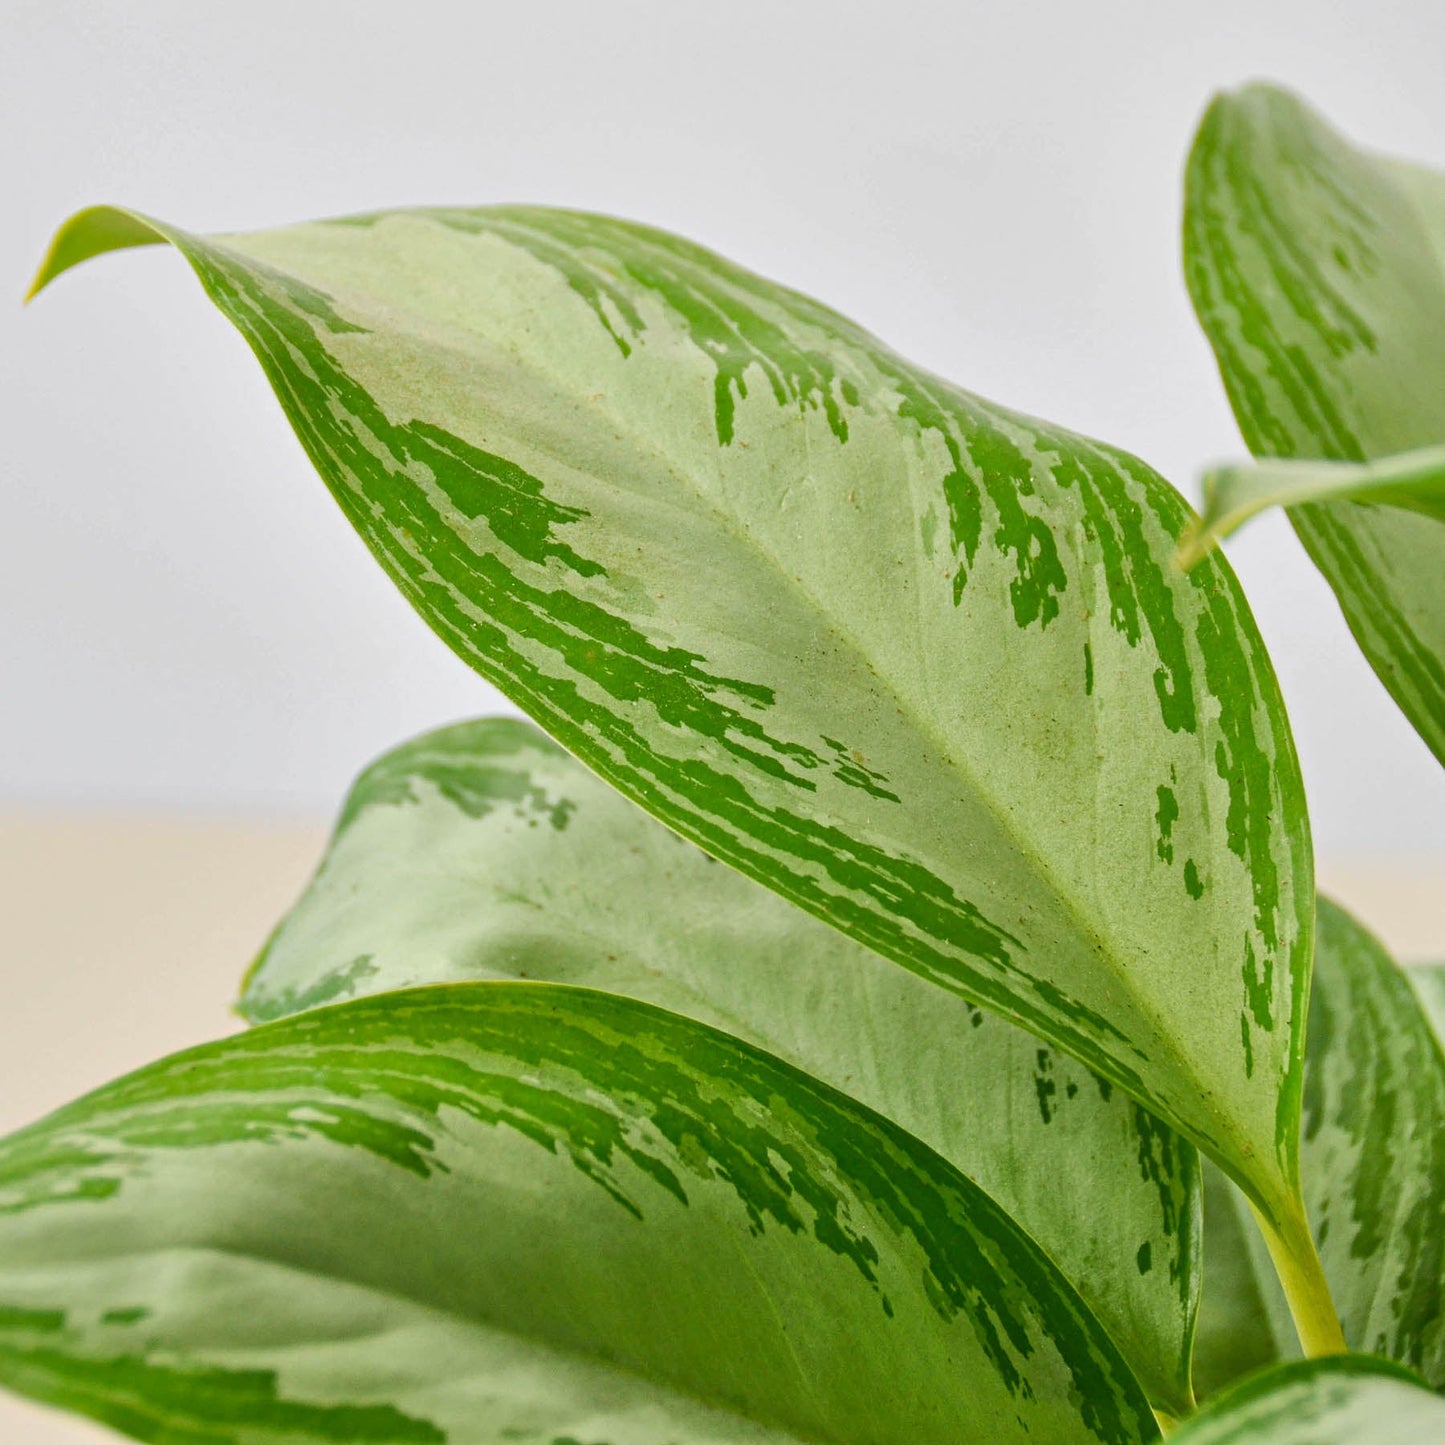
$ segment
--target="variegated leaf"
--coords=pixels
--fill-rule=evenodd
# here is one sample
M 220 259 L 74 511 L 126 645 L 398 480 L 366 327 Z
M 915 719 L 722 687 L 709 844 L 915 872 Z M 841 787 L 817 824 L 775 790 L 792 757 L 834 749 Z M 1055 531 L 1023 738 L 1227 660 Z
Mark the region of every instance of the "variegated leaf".
M 565 211 L 513 207 L 381 214 L 212 240 L 112 209 L 82 213 L 59 236 L 40 283 L 93 252 L 163 238 L 175 244 L 255 350 L 312 460 L 391 576 L 442 636 L 587 764 L 688 838 L 924 978 L 1001 1012 L 1072 1054 L 1208 1150 L 1254 1195 L 1290 1250 L 1309 1249 L 1295 1184 L 1301 1031 L 1310 950 L 1311 866 L 1300 778 L 1275 682 L 1238 585 L 1219 559 L 1183 576 L 1172 559 L 1188 509 L 1174 490 L 1135 458 L 991 405 L 911 366 L 837 314 L 677 238 L 637 225 Z
M 609 1440 L 635 1445 L 761 1445 L 765 1442 L 1068 1445 L 1157 1438 L 1143 1395 L 1097 1323 L 1042 1253 L 971 1183 L 898 1128 L 772 1057 L 679 1016 L 608 994 L 544 984 L 480 983 L 421 989 L 309 1013 L 181 1054 L 104 1088 L 0 1144 L 0 1382 L 152 1441 L 268 1445 L 371 1441 L 402 1445 L 551 1445 Z
M 1171 1445 L 1427 1445 L 1445 1438 L 1445 1403 L 1408 1373 L 1391 1363 L 1367 1356 L 1336 1356 L 1286 1364 L 1252 1377 L 1193 1417 L 1171 1439 Z
M 1340 907 L 1321 898 L 1309 1023 L 1302 1160 L 1304 1191 L 1326 1273 L 1350 1347 L 1410 1366 L 1436 1388 L 1445 1387 L 1445 1051 L 1420 1000 L 1439 980 L 1432 970 L 1401 970 L 1372 936 Z M 1266 1253 L 1247 1226 L 1245 1201 L 1233 1194 L 1234 1219 L 1225 1216 L 1229 1191 L 1222 1181 L 1206 1193 L 1203 1306 L 1211 1328 L 1201 1332 L 1201 1390 L 1225 1371 L 1216 1345 L 1229 1337 L 1230 1323 L 1211 1313 L 1212 1279 L 1252 1269 L 1258 1293 L 1253 1301 L 1240 1292 L 1241 1311 L 1232 1322 L 1235 1346 L 1248 1340 L 1253 1358 L 1290 1356 L 1298 1347 Z M 1261 1310 L 1270 1327 L 1259 1329 Z
M 1364 461 L 1445 444 L 1445 176 L 1399 165 L 1354 148 L 1295 97 L 1269 86 L 1253 86 L 1215 100 L 1201 125 L 1188 166 L 1185 226 L 1186 277 L 1247 445 L 1258 456 Z M 1445 520 L 1397 508 L 1318 501 L 1291 507 L 1289 515 L 1305 547 L 1336 593 L 1349 626 L 1378 675 L 1437 757 L 1445 755 Z
M 363 773 L 346 802 L 326 858 L 303 898 L 271 937 L 248 978 L 239 1011 L 256 1023 L 342 998 L 429 983 L 496 978 L 540 979 L 608 989 L 683 1013 L 757 1044 L 888 1116 L 959 1167 L 1049 1253 L 1105 1326 L 1157 1407 L 1176 1417 L 1190 1410 L 1189 1357 L 1198 1288 L 1199 1175 L 1196 1151 L 1121 1093 L 1040 1041 L 901 970 L 678 838 L 525 723 L 495 718 L 440 730 L 394 750 Z

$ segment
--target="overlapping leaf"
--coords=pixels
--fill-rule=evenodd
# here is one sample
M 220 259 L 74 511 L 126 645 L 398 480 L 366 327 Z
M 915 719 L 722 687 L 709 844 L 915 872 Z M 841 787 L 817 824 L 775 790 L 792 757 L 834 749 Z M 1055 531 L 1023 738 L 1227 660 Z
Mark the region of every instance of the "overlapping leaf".
M 1372 936 L 1340 907 L 1320 900 L 1306 1075 L 1301 1176 L 1322 1259 L 1349 1346 L 1406 1364 L 1437 1388 L 1445 1386 L 1445 1051 L 1417 994 L 1430 992 L 1439 976 L 1428 970 L 1401 970 Z M 1200 1386 L 1205 1391 L 1227 1373 L 1221 1345 L 1247 1351 L 1252 1360 L 1294 1353 L 1294 1334 L 1267 1257 L 1248 1226 L 1243 1200 L 1234 1195 L 1232 1219 L 1227 1187 L 1221 1182 L 1206 1194 Z M 1239 1284 L 1231 1305 L 1214 1283 L 1216 1273 Z M 1253 1273 L 1254 1293 L 1241 1276 Z
M 1172 563 L 1187 507 L 1167 484 L 1134 458 L 984 402 L 906 363 L 842 317 L 673 236 L 596 216 L 528 207 L 393 213 L 211 240 L 109 209 L 82 213 L 59 236 L 40 283 L 92 253 L 158 238 L 174 242 L 257 353 L 309 455 L 379 559 L 436 630 L 581 759 L 688 838 L 921 976 L 1003 1013 L 1077 1057 L 1218 1157 L 1286 1233 L 1300 1234 L 1294 1175 L 1301 1040 L 1312 896 L 1303 794 L 1275 683 L 1241 594 L 1224 564 L 1213 559 L 1186 577 Z
M 421 989 L 317 1011 L 181 1054 L 109 1086 L 0 1144 L 0 1382 L 154 1441 L 534 1445 L 625 1439 L 631 1445 L 710 1445 L 794 1441 L 832 1445 L 1137 1442 L 1158 1436 L 1144 1399 L 1097 1323 L 1042 1253 L 951 1166 L 895 1126 L 769 1056 L 677 1015 L 604 993 L 542 984 L 482 983 Z
M 1358 463 L 1445 444 L 1445 177 L 1388 161 L 1352 147 L 1298 99 L 1268 86 L 1253 86 L 1213 102 L 1196 138 L 1188 169 L 1185 226 L 1186 271 L 1196 310 L 1214 348 L 1235 414 L 1250 450 L 1258 456 L 1319 458 Z M 1436 755 L 1445 757 L 1445 520 L 1399 508 L 1315 501 L 1290 508 L 1294 528 L 1334 590 L 1355 636 L 1382 681 Z
M 646 815 L 526 723 L 495 719 L 445 728 L 394 750 L 362 774 L 346 803 L 326 858 L 303 898 L 271 937 L 247 980 L 240 1011 L 256 1023 L 342 998 L 429 983 L 497 978 L 541 979 L 608 989 L 683 1013 L 757 1044 L 890 1117 L 961 1169 L 1050 1254 L 1103 1323 L 1158 1407 L 1176 1417 L 1190 1410 L 1189 1357 L 1198 1288 L 1199 1175 L 1196 1151 L 1109 1085 L 1025 1033 L 935 989 L 703 854 Z
M 1385 1361 L 1365 1356 L 1338 1356 L 1278 1366 L 1243 1383 L 1185 1423 L 1171 1439 L 1174 1445 L 1403 1445 L 1445 1439 L 1445 1403 L 1404 1370 Z

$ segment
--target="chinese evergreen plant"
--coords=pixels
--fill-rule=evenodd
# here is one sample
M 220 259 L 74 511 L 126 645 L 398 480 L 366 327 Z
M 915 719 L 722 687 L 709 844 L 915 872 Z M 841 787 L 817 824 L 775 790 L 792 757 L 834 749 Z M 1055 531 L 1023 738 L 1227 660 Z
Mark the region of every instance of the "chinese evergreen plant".
M 594 215 L 527 207 L 391 212 L 213 239 L 111 207 L 81 212 L 58 235 L 36 287 L 100 251 L 169 241 L 254 350 L 314 465 L 388 574 L 444 640 L 539 723 L 483 719 L 408 742 L 360 776 L 312 884 L 246 975 L 239 1010 L 255 1028 L 162 1061 L 65 1107 L 0 1144 L 0 1382 L 148 1441 L 643 1445 L 1127 1442 L 1389 1442 L 1445 1438 L 1445 971 L 1401 971 L 1358 922 L 1315 894 L 1304 792 L 1276 679 L 1238 583 L 1212 542 L 1264 505 L 1283 504 L 1385 686 L 1445 761 L 1445 177 L 1357 152 L 1293 97 L 1258 86 L 1212 104 L 1187 167 L 1186 277 L 1257 465 L 1211 477 L 1203 520 L 1139 459 L 975 397 L 908 363 L 844 317 L 667 233 Z

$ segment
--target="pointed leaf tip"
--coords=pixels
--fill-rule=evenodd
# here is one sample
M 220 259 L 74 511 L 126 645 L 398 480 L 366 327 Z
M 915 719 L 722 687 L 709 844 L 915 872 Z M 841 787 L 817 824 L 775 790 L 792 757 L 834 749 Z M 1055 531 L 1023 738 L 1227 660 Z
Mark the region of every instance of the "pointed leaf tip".
M 137 213 L 107 205 L 100 205 L 78 211 L 63 223 L 55 234 L 24 298 L 26 305 L 60 274 L 93 257 L 110 251 L 164 242 L 169 237 L 147 218 Z

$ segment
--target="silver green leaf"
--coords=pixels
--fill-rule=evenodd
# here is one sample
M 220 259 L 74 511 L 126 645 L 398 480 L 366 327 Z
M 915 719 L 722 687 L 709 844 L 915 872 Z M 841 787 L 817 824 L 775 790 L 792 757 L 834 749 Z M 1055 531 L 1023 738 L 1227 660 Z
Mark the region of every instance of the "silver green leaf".
M 1347 1341 L 1353 1349 L 1390 1358 L 1416 1371 L 1436 1388 L 1445 1387 L 1445 1051 L 1419 996 L 1442 992 L 1436 970 L 1400 969 L 1374 937 L 1337 905 L 1321 898 L 1309 1023 L 1302 1160 L 1305 1199 L 1316 1230 L 1319 1252 Z M 1267 1256 L 1247 1224 L 1248 1206 L 1220 1180 L 1206 1185 L 1203 1299 L 1196 1368 L 1202 1394 L 1227 1373 L 1221 1344 L 1248 1345 L 1252 1356 L 1289 1357 L 1298 1347 Z M 1255 1297 L 1241 1284 L 1231 1308 L 1224 1294 L 1245 1271 L 1254 1274 Z M 1261 1310 L 1269 1328 L 1260 1330 Z
M 953 1167 L 889 1122 L 772 1057 L 692 1021 L 615 995 L 548 984 L 483 983 L 422 988 L 304 1014 L 167 1059 L 81 1100 L 0 1144 L 0 1383 L 154 1441 L 533 1445 L 609 1441 L 624 1445 L 926 1442 L 1139 1442 L 1158 1438 L 1146 1401 L 1100 1327 L 1041 1251 Z
M 1277 1366 L 1244 1382 L 1186 1422 L 1171 1438 L 1171 1445 L 1425 1445 L 1445 1438 L 1445 1403 L 1400 1367 L 1369 1356 L 1337 1356 Z
M 685 1014 L 761 1046 L 888 1116 L 960 1168 L 1046 1250 L 1105 1326 L 1158 1409 L 1177 1417 L 1192 1409 L 1188 1362 L 1198 1292 L 1199 1170 L 1195 1150 L 1110 1085 L 1021 1030 L 935 989 L 697 850 L 637 808 L 526 723 L 496 718 L 442 729 L 395 749 L 361 774 L 344 807 L 325 860 L 299 903 L 274 932 L 246 981 L 239 1011 L 256 1023 L 336 1000 L 422 984 L 495 978 L 529 978 L 604 988 Z
M 1353 147 L 1299 100 L 1271 86 L 1253 86 L 1214 100 L 1199 130 L 1186 173 L 1185 270 L 1197 312 L 1211 342 L 1245 442 L 1256 456 L 1364 462 L 1445 444 L 1445 176 L 1400 165 Z M 1336 593 L 1349 626 L 1380 678 L 1438 758 L 1445 759 L 1445 524 L 1438 516 L 1399 508 L 1320 500 L 1291 507 L 1288 514 L 1305 547 Z
M 1180 563 L 1188 568 L 1256 515 L 1272 507 L 1295 507 L 1307 504 L 1339 501 L 1393 507 L 1445 522 L 1445 447 L 1430 447 L 1368 463 L 1273 460 L 1215 468 L 1205 474 L 1202 484 L 1203 508 L 1199 521 L 1186 532 L 1180 547 Z
M 210 240 L 112 209 L 81 213 L 59 235 L 40 283 L 91 253 L 152 238 L 173 242 L 254 349 L 313 462 L 386 569 L 440 634 L 584 762 L 690 840 L 924 978 L 1002 1013 L 1076 1057 L 1217 1157 L 1296 1245 L 1302 1233 L 1295 1177 L 1303 1005 L 1311 946 L 1312 874 L 1302 788 L 1277 686 L 1240 590 L 1219 558 L 1183 575 L 1173 557 L 1189 508 L 1168 484 L 1135 458 L 985 402 L 907 363 L 844 318 L 672 235 L 590 214 L 505 207 L 387 213 Z

